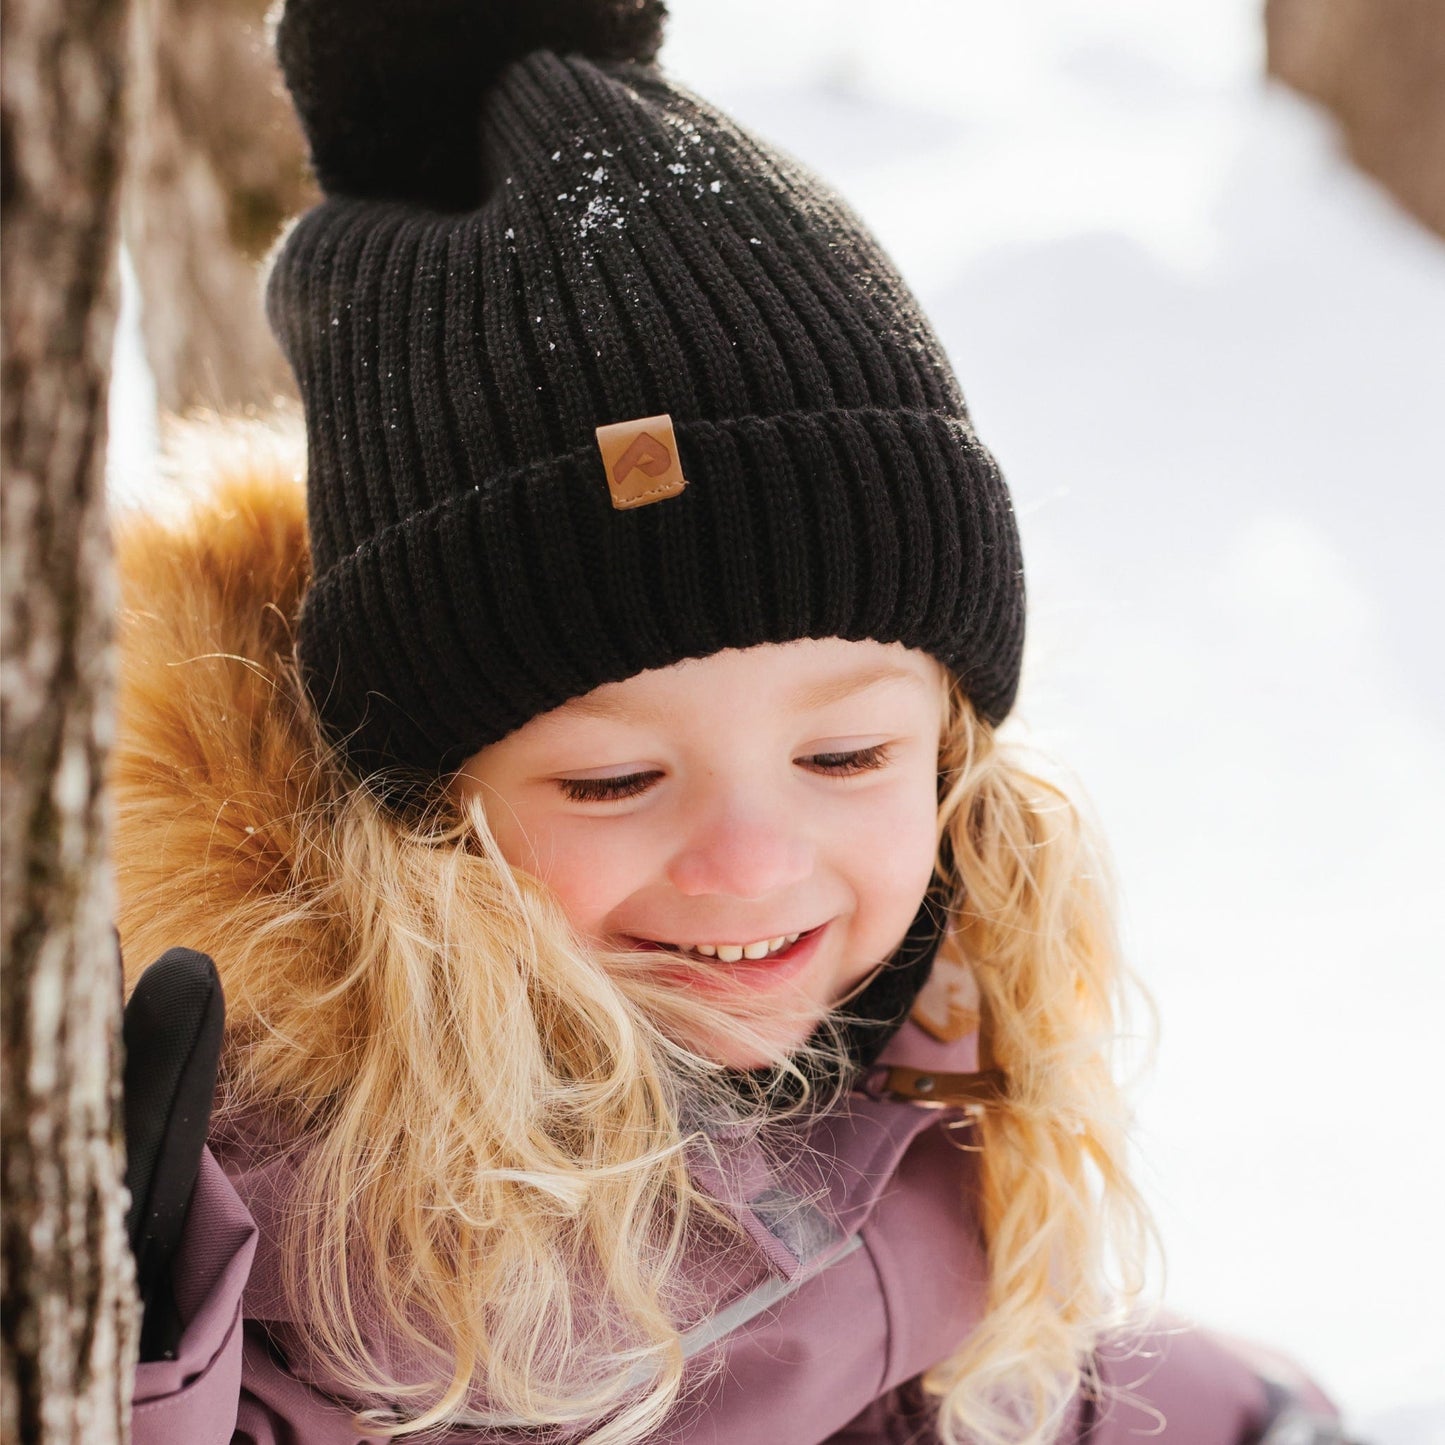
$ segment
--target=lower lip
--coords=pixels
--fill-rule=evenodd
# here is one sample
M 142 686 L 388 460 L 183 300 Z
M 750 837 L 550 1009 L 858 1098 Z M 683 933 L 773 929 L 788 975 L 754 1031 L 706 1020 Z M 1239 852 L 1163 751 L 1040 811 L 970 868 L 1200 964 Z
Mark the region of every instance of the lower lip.
M 828 925 L 824 924 L 801 935 L 793 944 L 777 953 L 758 960 L 742 959 L 731 963 L 718 959 L 697 959 L 702 963 L 714 965 L 734 981 L 748 986 L 763 987 L 784 982 L 803 970 L 817 952 Z M 634 946 L 649 951 L 665 951 L 657 944 L 633 939 Z M 690 974 L 685 976 L 688 982 L 697 982 L 699 976 Z

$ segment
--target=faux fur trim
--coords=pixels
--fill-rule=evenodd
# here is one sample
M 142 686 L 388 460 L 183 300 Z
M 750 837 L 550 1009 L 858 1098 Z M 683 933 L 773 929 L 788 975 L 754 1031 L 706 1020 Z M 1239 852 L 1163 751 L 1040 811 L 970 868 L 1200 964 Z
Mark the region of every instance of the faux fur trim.
M 297 438 L 279 427 L 217 423 L 185 440 L 188 502 L 179 515 L 127 515 L 117 519 L 116 542 L 121 598 L 118 630 L 120 669 L 116 743 L 110 765 L 118 919 L 129 985 L 151 960 L 175 944 L 212 952 L 226 980 L 225 960 L 217 951 L 239 902 L 285 888 L 293 861 L 286 822 L 315 797 L 323 748 L 301 699 L 294 662 L 294 626 L 309 578 L 305 501 Z

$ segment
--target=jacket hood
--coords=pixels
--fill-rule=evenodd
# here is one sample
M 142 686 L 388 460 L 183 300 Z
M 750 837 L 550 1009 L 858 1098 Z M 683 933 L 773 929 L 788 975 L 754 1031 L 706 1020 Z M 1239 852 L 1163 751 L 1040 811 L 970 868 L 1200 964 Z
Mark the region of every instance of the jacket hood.
M 295 682 L 294 625 L 310 575 L 302 462 L 305 442 L 280 426 L 213 424 L 186 439 L 184 502 L 153 514 L 121 514 L 115 528 L 120 589 L 117 736 L 110 763 L 117 915 L 129 984 L 164 949 L 183 943 L 215 957 L 227 992 L 228 1030 L 245 1022 L 259 1002 L 226 965 L 239 910 L 254 924 L 268 913 L 281 911 L 298 861 L 292 822 L 326 787 L 324 747 Z
M 299 440 L 280 429 L 215 425 L 207 437 L 194 437 L 184 499 L 153 514 L 121 513 L 115 524 L 120 587 L 117 734 L 109 778 L 115 805 L 114 858 L 122 939 L 132 975 L 181 938 L 203 949 L 230 906 L 270 885 L 277 894 L 283 884 L 286 838 L 274 821 L 291 814 L 315 792 L 301 775 L 320 757 L 319 740 L 291 688 L 294 623 L 310 574 Z

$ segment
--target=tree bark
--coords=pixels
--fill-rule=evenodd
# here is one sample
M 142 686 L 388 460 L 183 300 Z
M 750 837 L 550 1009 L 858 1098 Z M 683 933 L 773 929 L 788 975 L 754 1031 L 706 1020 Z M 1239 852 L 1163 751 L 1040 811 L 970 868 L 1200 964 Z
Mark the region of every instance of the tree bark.
M 137 1334 L 133 1263 L 125 1233 L 119 1078 L 120 979 L 114 938 L 102 776 L 112 723 L 110 633 L 112 590 L 103 475 L 108 377 L 116 303 L 118 205 L 125 136 L 123 94 L 129 0 L 3 0 L 0 107 L 3 111 L 3 195 L 0 199 L 0 384 L 0 768 L 0 871 L 0 1003 L 4 1108 L 0 1280 L 3 1302 L 0 1432 L 7 1443 L 107 1445 L 127 1440 Z
M 1445 7 L 1440 0 L 1265 0 L 1268 72 L 1328 107 L 1340 121 L 1352 159 L 1382 183 L 1422 221 L 1445 236 Z
M 197 406 L 239 412 L 296 396 L 290 372 L 266 322 L 262 305 L 260 264 L 288 218 L 314 201 L 303 139 L 264 25 L 265 0 L 138 0 L 133 67 L 136 110 L 134 169 L 127 186 L 123 228 L 142 296 L 142 329 L 161 410 L 180 414 Z

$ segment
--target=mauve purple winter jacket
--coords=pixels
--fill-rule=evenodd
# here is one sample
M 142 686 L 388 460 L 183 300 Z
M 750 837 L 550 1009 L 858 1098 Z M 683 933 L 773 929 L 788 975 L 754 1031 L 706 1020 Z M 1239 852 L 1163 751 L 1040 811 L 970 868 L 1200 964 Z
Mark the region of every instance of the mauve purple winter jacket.
M 956 1111 L 856 1095 L 810 1128 L 814 1164 L 779 1179 L 741 1164 L 726 1180 L 701 1181 L 735 1206 L 752 1242 L 745 1271 L 730 1263 L 718 1311 L 685 1341 L 699 1363 L 724 1351 L 725 1367 L 702 1378 L 656 1439 L 666 1445 L 926 1445 L 933 1439 L 916 1379 L 963 1340 L 981 1316 L 986 1266 L 975 1226 L 960 1209 L 974 1156 L 958 1147 Z M 226 1171 L 209 1152 L 203 1158 L 176 1273 L 176 1299 L 186 1324 L 177 1360 L 140 1365 L 134 1394 L 134 1445 L 353 1445 L 362 1441 L 303 1330 L 286 1317 L 272 1236 L 286 1186 L 266 1166 L 229 1161 Z M 1334 1413 L 1322 1394 L 1287 1363 L 1200 1330 L 1173 1324 L 1106 1342 L 1097 1355 L 1108 1396 L 1098 1404 L 1080 1401 L 1061 1439 L 1098 1445 L 1248 1445 L 1269 1417 L 1266 1375 L 1321 1413 Z M 886 1061 L 960 1072 L 974 1067 L 972 1040 L 942 1046 L 910 1022 L 888 1047 Z M 454 1429 L 448 1443 L 536 1439 L 526 1429 Z

